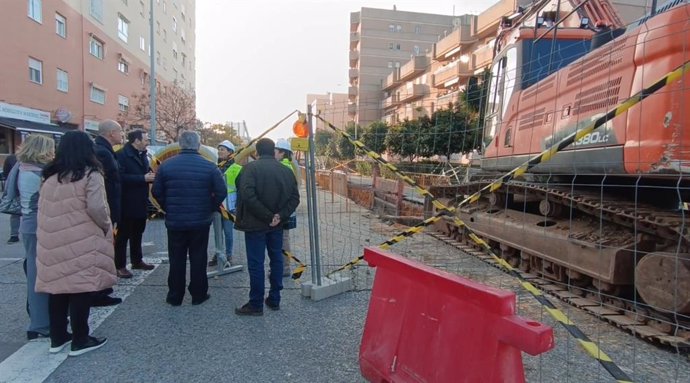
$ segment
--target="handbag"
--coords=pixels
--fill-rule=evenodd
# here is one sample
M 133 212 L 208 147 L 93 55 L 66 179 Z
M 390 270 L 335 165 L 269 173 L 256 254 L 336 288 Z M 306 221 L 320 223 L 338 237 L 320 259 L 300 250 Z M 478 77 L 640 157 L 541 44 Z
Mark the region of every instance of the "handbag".
M 1 198 L 0 199 L 0 212 L 13 215 L 21 215 L 21 207 L 17 185 L 17 181 L 19 168 L 19 164 L 16 164 L 7 176 L 7 181 Z

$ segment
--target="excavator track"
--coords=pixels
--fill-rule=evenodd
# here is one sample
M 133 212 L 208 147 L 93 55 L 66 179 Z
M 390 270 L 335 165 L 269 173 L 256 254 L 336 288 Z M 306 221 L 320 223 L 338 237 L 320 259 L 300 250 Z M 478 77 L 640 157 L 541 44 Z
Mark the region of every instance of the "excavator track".
M 589 189 L 580 186 L 550 185 L 512 181 L 478 201 L 459 208 L 458 215 L 471 230 L 488 242 L 498 256 L 509 262 L 522 277 L 549 294 L 651 343 L 675 348 L 685 353 L 690 352 L 690 292 L 677 293 L 690 283 L 690 262 L 686 256 L 690 247 L 686 212 L 682 210 L 662 210 L 652 205 L 631 201 L 618 195 L 605 193 L 593 187 Z M 442 241 L 499 268 L 498 262 L 470 240 L 464 228 L 457 226 L 449 216 L 436 223 L 437 233 L 429 234 Z M 452 204 L 490 184 L 489 179 L 460 185 L 433 187 L 431 192 Z M 675 293 L 660 291 L 669 286 L 677 286 Z

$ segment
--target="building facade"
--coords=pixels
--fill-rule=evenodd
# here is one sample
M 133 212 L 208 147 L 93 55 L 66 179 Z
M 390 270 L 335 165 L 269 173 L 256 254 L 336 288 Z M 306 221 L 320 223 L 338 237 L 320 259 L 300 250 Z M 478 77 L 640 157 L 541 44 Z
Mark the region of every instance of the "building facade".
M 399 68 L 413 57 L 420 57 L 420 65 L 437 40 L 453 30 L 453 23 L 456 18 L 452 16 L 369 8 L 362 8 L 357 12 L 352 12 L 350 16 L 349 86 L 348 93 L 349 98 L 348 113 L 351 120 L 363 127 L 381 118 L 381 85 L 393 68 Z M 420 88 L 424 88 L 430 84 L 425 84 Z
M 327 121 L 339 128 L 344 129 L 350 120 L 348 113 L 349 96 L 345 93 L 328 93 L 324 94 L 307 94 L 307 104 L 312 106 L 312 112 L 319 115 Z M 314 131 L 323 130 L 331 130 L 322 120 L 314 119 Z
M 157 82 L 163 86 L 175 84 L 187 90 L 193 90 L 195 82 L 195 0 L 14 0 L 3 2 L 0 17 L 0 49 L 3 53 L 0 61 L 0 155 L 13 152 L 21 141 L 22 133 L 34 132 L 43 133 L 53 130 L 58 133 L 68 129 L 94 130 L 102 119 L 118 119 L 119 114 L 128 110 L 134 96 L 149 92 L 150 55 L 155 55 Z M 155 47 L 151 50 L 150 17 L 151 5 L 154 10 Z M 30 118 L 22 120 L 22 114 Z

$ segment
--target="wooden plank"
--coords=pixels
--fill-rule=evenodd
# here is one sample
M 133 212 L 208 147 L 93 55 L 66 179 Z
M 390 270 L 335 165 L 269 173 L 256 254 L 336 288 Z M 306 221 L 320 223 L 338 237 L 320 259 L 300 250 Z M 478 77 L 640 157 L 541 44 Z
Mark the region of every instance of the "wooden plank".
M 650 338 L 665 336 L 668 335 L 649 326 L 643 325 L 645 326 L 625 326 L 626 329 L 641 337 Z
M 571 298 L 573 299 L 568 300 L 577 307 L 582 307 L 599 306 L 600 304 L 589 299 L 583 298 Z
M 677 347 L 685 349 L 690 349 L 690 340 L 681 337 L 675 336 L 668 335 L 664 336 L 660 336 L 656 338 L 660 343 L 668 345 L 673 347 Z
M 583 308 L 586 310 L 595 314 L 604 316 L 611 315 L 617 315 L 620 313 L 619 312 L 606 307 L 600 306 L 588 306 Z
M 572 298 L 581 298 L 581 296 L 573 293 L 569 291 L 565 290 L 563 291 L 553 291 L 552 294 L 562 299 L 567 299 L 565 300 Z
M 635 320 L 629 316 L 625 315 L 606 315 L 605 319 L 617 325 L 624 326 L 633 326 L 644 325 L 643 322 L 642 322 Z
M 540 287 L 545 291 L 550 292 L 558 292 L 566 290 L 563 286 L 552 284 L 548 284 L 550 285 L 544 285 Z

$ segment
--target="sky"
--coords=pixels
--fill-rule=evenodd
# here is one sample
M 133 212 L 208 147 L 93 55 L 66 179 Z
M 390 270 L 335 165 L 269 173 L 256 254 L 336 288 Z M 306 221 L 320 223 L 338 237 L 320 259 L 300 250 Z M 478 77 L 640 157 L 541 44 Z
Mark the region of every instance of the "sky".
M 498 0 L 471 0 L 457 1 L 437 0 L 395 1 L 368 0 L 364 1 L 350 0 L 197 0 L 196 5 L 196 77 L 197 117 L 204 122 L 218 123 L 246 121 L 250 136 L 256 137 L 295 110 L 306 112 L 306 94 L 346 93 L 348 86 L 350 13 L 358 11 L 363 7 L 389 9 L 404 11 L 453 15 L 478 14 Z M 267 136 L 274 139 L 292 137 L 292 125 L 296 118 L 291 117 Z

